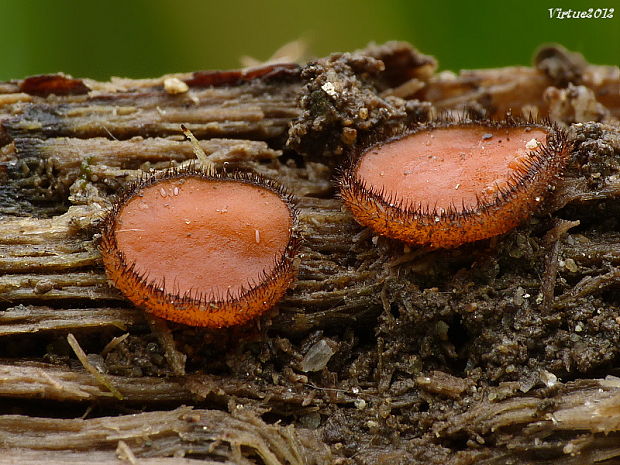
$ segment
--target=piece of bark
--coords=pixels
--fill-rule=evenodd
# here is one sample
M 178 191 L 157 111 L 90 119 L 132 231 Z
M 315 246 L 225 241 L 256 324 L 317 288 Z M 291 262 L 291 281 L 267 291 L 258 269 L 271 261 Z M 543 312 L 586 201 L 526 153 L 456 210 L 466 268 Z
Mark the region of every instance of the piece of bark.
M 606 460 L 616 464 L 620 457 L 620 448 L 616 445 L 620 432 L 617 413 L 620 403 L 618 379 L 611 377 L 604 380 L 582 380 L 563 385 L 554 381 L 536 397 L 523 396 L 497 401 L 493 399 L 497 394 L 491 391 L 492 395 L 470 408 L 466 413 L 433 425 L 432 432 L 437 437 L 458 435 L 466 431 L 471 440 L 479 442 L 480 456 L 486 459 L 483 463 L 548 463 L 550 459 L 559 464 L 590 463 Z M 494 445 L 488 449 L 485 445 L 490 443 Z M 496 392 L 501 392 L 501 386 Z
M 119 308 L 107 308 L 99 307 L 91 309 L 82 308 L 70 309 L 55 309 L 48 307 L 18 305 L 0 312 L 0 336 L 23 335 L 51 332 L 59 332 L 89 329 L 96 330 L 108 327 L 126 330 L 131 326 L 144 323 L 144 316 L 133 309 Z
M 435 422 L 428 433 L 430 452 L 435 446 L 433 442 L 465 437 L 478 444 L 472 450 L 455 455 L 450 463 L 465 463 L 473 459 L 485 459 L 487 463 L 547 463 L 552 457 L 555 463 L 586 463 L 595 459 L 620 457 L 617 439 L 620 426 L 616 412 L 620 405 L 620 385 L 616 377 L 603 380 L 584 380 L 563 384 L 549 377 L 549 386 L 532 395 L 519 392 L 518 383 L 508 383 L 484 391 L 477 401 L 470 405 L 465 413 L 452 416 L 443 414 L 443 419 Z M 124 440 L 138 457 L 148 452 L 149 457 L 170 455 L 171 448 L 188 453 L 186 440 L 194 437 L 192 431 L 199 427 L 214 434 L 218 431 L 245 431 L 247 427 L 234 422 L 247 420 L 247 415 L 237 419 L 219 411 L 198 411 L 185 407 L 177 410 L 120 417 L 85 420 L 57 420 L 16 416 L 0 416 L 0 438 L 3 444 L 31 457 L 38 457 L 35 452 L 44 450 L 52 454 L 70 448 L 86 457 L 96 451 L 112 450 L 118 440 Z M 174 431 L 188 433 L 179 441 L 164 441 Z M 270 437 L 274 435 L 254 417 L 249 421 Z M 366 455 L 386 458 L 391 453 L 375 451 L 370 447 Z M 408 453 L 401 451 L 401 455 L 413 458 L 419 447 L 413 442 Z M 221 429 L 212 430 L 211 423 L 202 423 L 214 420 L 221 425 Z M 156 429 L 148 419 L 151 414 L 158 417 Z M 145 435 L 152 440 L 147 449 L 144 445 Z M 44 441 L 40 437 L 41 431 L 48 431 Z M 397 397 L 392 404 L 403 405 Z M 394 449 L 390 455 L 398 455 L 398 449 Z M 443 463 L 433 460 L 428 463 Z M 314 447 L 321 448 L 315 441 Z
M 515 116 L 529 117 L 530 115 L 541 118 L 549 116 L 549 105 L 544 96 L 545 90 L 556 83 L 545 71 L 527 67 L 508 67 L 497 69 L 461 71 L 458 75 L 450 72 L 440 73 L 429 80 L 423 88 L 411 96 L 415 98 L 432 102 L 438 110 L 445 111 L 456 109 L 470 109 L 483 108 L 489 118 L 502 119 L 509 111 Z M 588 65 L 584 70 L 580 82 L 593 91 L 596 99 L 616 118 L 620 117 L 620 72 L 617 67 Z
M 330 453 L 310 431 L 296 431 L 292 428 L 266 424 L 251 411 L 244 412 L 241 403 L 233 406 L 236 415 L 214 410 L 203 410 L 184 407 L 165 412 L 152 412 L 130 415 L 89 419 L 52 419 L 10 415 L 0 416 L 0 443 L 5 448 L 15 451 L 15 457 L 26 457 L 33 463 L 49 463 L 47 459 L 58 460 L 64 455 L 63 450 L 70 450 L 84 461 L 90 463 L 91 454 L 104 463 L 117 463 L 118 446 L 120 441 L 129 447 L 130 453 L 141 463 L 144 456 L 147 460 L 143 463 L 151 463 L 148 459 L 152 457 L 194 457 L 220 463 L 250 463 L 255 456 L 267 465 L 320 465 L 330 463 Z
M 16 363 L 0 365 L 0 396 L 7 398 L 24 399 L 44 399 L 65 402 L 99 401 L 106 402 L 114 400 L 113 395 L 103 386 L 97 383 L 93 376 L 82 371 L 76 371 L 61 367 L 46 364 L 32 363 Z M 129 378 L 111 377 L 111 382 L 122 394 L 126 402 L 148 402 L 161 403 L 174 402 L 178 403 L 191 402 L 195 397 L 184 386 L 172 380 L 168 381 L 157 378 L 141 377 L 139 381 Z
M 316 411 L 330 404 L 353 405 L 357 396 L 352 392 L 343 392 L 335 397 L 309 386 L 304 386 L 298 382 L 294 391 L 285 385 L 265 385 L 253 381 L 220 376 L 192 374 L 184 376 L 178 376 L 167 379 L 146 376 L 128 377 L 107 375 L 110 383 L 121 393 L 123 403 L 130 405 L 145 403 L 151 405 L 199 403 L 207 400 L 211 405 L 224 406 L 232 397 L 262 409 L 268 409 L 277 414 L 303 414 Z M 0 365 L 0 397 L 16 399 L 41 399 L 59 402 L 95 402 L 111 406 L 118 401 L 109 390 L 88 373 L 50 364 L 30 362 L 5 363 Z M 372 396 L 375 392 L 369 389 L 363 396 Z
M 33 139 L 29 138 L 18 138 L 3 152 L 7 163 L 7 182 L 4 189 L 35 205 L 39 199 L 63 201 L 69 196 L 73 204 L 109 203 L 104 194 L 111 192 L 143 175 L 145 171 L 182 166 L 192 162 L 195 158 L 189 143 L 175 138 L 145 138 L 138 137 L 125 141 L 110 140 L 101 138 L 84 139 L 68 138 Z M 281 166 L 276 160 L 283 152 L 271 148 L 262 141 L 223 139 L 212 139 L 202 142 L 201 146 L 219 169 L 250 171 L 282 182 L 290 191 L 302 196 L 328 194 L 333 187 L 325 177 L 326 167 L 310 163 L 303 169 L 290 165 Z M 13 214 L 15 207 L 12 197 L 0 194 L 0 209 Z M 93 199 L 92 191 L 100 198 Z
M 94 91 L 84 95 L 69 97 L 61 106 L 48 100 L 12 103 L 16 106 L 9 110 L 6 105 L 0 108 L 0 120 L 3 120 L 0 140 L 8 141 L 20 136 L 37 137 L 56 137 L 61 136 L 85 138 L 100 137 L 110 137 L 118 139 L 128 139 L 135 136 L 166 136 L 179 134 L 179 124 L 184 123 L 199 138 L 228 136 L 267 139 L 282 136 L 290 120 L 298 115 L 295 103 L 299 90 L 299 84 L 282 82 L 277 85 L 277 96 L 273 91 L 273 86 L 269 81 L 256 80 L 241 84 L 223 87 L 191 87 L 187 93 L 169 94 L 164 88 L 157 86 L 142 88 L 138 87 L 127 93 Z M 17 111 L 21 112 L 18 117 L 10 115 Z

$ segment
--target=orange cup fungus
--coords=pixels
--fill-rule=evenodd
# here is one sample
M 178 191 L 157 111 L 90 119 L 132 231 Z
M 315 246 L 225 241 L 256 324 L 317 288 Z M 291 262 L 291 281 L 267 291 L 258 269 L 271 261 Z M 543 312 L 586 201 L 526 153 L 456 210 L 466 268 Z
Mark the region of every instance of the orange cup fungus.
M 271 182 L 249 175 L 224 175 L 198 170 L 167 171 L 163 176 L 151 176 L 139 181 L 124 193 L 104 222 L 100 247 L 108 277 L 133 303 L 162 318 L 189 325 L 216 328 L 242 324 L 266 312 L 281 298 L 294 278 L 293 259 L 298 245 L 295 235 L 296 211 L 289 196 Z
M 554 127 L 530 122 L 503 121 L 499 122 L 440 122 L 422 126 L 401 136 L 358 151 L 351 166 L 340 179 L 341 196 L 357 221 L 382 235 L 401 240 L 409 244 L 427 246 L 434 248 L 452 248 L 462 244 L 495 236 L 509 231 L 530 215 L 564 166 L 570 154 L 570 147 L 565 133 Z

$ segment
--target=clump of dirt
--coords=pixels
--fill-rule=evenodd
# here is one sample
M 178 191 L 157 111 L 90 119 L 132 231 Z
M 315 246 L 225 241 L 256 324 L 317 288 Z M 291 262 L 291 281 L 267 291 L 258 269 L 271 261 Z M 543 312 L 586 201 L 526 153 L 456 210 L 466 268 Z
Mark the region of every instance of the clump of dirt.
M 303 68 L 301 75 L 306 84 L 299 103 L 303 111 L 302 117 L 296 120 L 289 129 L 288 147 L 313 159 L 319 159 L 329 163 L 330 158 L 341 155 L 346 148 L 369 136 L 386 138 L 412 124 L 428 119 L 431 105 L 415 100 L 405 100 L 397 96 L 381 94 L 378 89 L 382 86 L 382 80 L 387 78 L 396 79 L 396 74 L 393 70 L 401 65 L 398 59 L 392 68 L 387 68 L 382 60 L 365 54 L 344 53 L 333 55 L 309 64 Z M 411 65 L 418 67 L 427 66 L 426 62 L 413 61 L 413 52 L 410 48 L 408 53 L 399 54 L 410 57 Z M 379 50 L 376 55 L 382 56 Z

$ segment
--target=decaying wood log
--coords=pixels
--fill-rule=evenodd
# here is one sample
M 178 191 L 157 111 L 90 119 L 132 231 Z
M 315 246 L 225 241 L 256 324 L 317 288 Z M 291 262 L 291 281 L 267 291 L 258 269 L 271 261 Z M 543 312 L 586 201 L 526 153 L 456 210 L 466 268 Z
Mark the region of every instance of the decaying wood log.
M 583 58 L 556 46 L 538 51 L 535 66 L 436 74 L 436 61 L 401 43 L 390 43 L 349 54 L 338 54 L 303 65 L 271 65 L 244 71 L 187 73 L 146 80 L 115 79 L 106 83 L 57 75 L 0 83 L 0 399 L 1 463 L 261 463 L 265 464 L 490 463 L 620 463 L 620 385 L 617 378 L 620 356 L 620 161 L 620 69 L 590 65 Z M 301 239 L 297 280 L 275 310 L 249 327 L 212 332 L 171 324 L 166 338 L 106 280 L 97 246 L 100 222 L 120 188 L 148 172 L 193 164 L 194 153 L 179 131 L 181 122 L 190 128 L 219 169 L 253 172 L 277 180 L 298 198 Z M 338 200 L 333 178 L 347 162 L 341 154 L 349 144 L 389 135 L 445 112 L 472 118 L 501 118 L 506 113 L 544 116 L 565 127 L 575 148 L 572 160 L 539 210 L 524 224 L 501 237 L 449 250 L 414 249 L 381 237 L 358 225 Z M 66 342 L 71 334 L 89 356 L 80 364 Z M 166 362 L 172 352 L 187 360 L 183 370 Z M 80 419 L 76 407 L 96 406 L 92 418 Z M 58 418 L 57 405 L 71 407 Z

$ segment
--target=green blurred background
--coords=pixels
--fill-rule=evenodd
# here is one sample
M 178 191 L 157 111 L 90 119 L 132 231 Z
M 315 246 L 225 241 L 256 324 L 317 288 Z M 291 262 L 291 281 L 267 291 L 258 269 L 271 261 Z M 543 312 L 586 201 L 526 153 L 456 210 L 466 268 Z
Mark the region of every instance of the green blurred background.
M 336 51 L 355 50 L 371 41 L 380 42 L 396 39 L 409 41 L 420 50 L 437 58 L 441 69 L 456 70 L 531 63 L 532 52 L 542 43 L 558 42 L 573 50 L 581 51 L 590 62 L 618 65 L 620 56 L 620 0 L 599 0 L 566 2 L 506 1 L 481 1 L 477 2 L 404 0 L 313 0 L 308 2 L 239 0 L 213 1 L 185 0 L 111 0 L 105 1 L 79 0 L 0 0 L 0 81 L 29 75 L 61 71 L 80 77 L 106 79 L 110 76 L 149 77 L 171 72 L 240 67 L 240 56 L 247 55 L 264 60 L 284 43 L 301 38 L 306 40 L 313 55 L 320 56 Z M 580 9 L 597 8 L 615 8 L 614 19 L 550 19 L 547 9 L 553 7 Z

